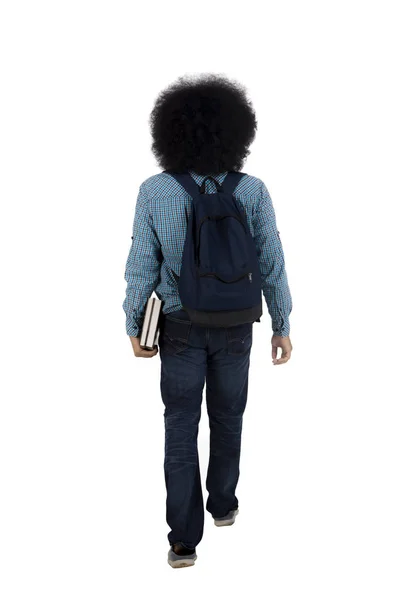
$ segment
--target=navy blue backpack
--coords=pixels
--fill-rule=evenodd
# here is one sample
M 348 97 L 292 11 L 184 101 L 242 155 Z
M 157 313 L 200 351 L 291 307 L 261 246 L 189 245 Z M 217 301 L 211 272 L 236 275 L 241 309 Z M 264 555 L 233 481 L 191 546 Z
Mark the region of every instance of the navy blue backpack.
M 175 273 L 182 305 L 192 322 L 209 327 L 227 327 L 250 322 L 259 321 L 262 314 L 262 300 L 261 277 L 256 247 L 248 225 L 244 210 L 233 194 L 238 183 L 245 174 L 240 172 L 228 172 L 221 186 L 215 178 L 207 176 L 200 188 L 190 174 L 165 171 L 175 178 L 193 199 L 192 208 L 187 227 L 187 232 L 184 246 L 180 276 Z M 211 179 L 217 188 L 215 193 L 205 194 L 206 179 Z

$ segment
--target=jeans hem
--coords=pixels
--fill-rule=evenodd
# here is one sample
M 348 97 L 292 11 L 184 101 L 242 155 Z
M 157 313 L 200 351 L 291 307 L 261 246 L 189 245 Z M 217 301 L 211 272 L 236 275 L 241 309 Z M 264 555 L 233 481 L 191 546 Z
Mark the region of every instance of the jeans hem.
M 196 546 L 190 545 L 187 544 L 181 541 L 177 541 L 171 542 L 171 541 L 169 542 L 171 546 L 176 545 L 174 544 L 179 544 L 185 548 L 185 549 L 190 550 L 195 550 Z
M 231 511 L 235 511 L 238 510 L 238 505 L 237 505 L 233 508 L 232 508 L 226 512 L 222 515 L 218 516 L 217 515 L 210 512 L 210 515 L 211 513 L 213 519 L 221 519 L 227 516 Z

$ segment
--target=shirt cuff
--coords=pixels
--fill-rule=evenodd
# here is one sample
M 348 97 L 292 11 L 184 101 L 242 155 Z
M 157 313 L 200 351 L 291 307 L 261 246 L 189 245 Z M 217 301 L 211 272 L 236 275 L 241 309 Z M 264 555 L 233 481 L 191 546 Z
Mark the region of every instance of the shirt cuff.
M 126 332 L 128 336 L 133 337 L 139 337 L 140 331 L 138 326 L 137 323 L 130 318 L 127 318 L 126 323 Z
M 282 319 L 279 323 L 274 323 L 272 324 L 273 334 L 277 336 L 284 337 L 289 336 L 290 332 L 290 325 L 288 320 L 284 320 L 282 323 Z

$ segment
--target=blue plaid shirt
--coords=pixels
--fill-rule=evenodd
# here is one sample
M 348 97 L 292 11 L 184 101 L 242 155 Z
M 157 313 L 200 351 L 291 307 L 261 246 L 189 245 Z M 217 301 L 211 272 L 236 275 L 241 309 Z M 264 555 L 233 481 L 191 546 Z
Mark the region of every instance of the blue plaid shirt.
M 140 334 L 146 302 L 153 292 L 163 301 L 163 310 L 165 314 L 182 309 L 178 291 L 178 285 L 172 273 L 180 274 L 180 270 L 188 217 L 191 210 L 191 198 L 172 176 L 166 173 L 160 173 L 145 180 L 140 186 L 134 217 L 132 242 L 126 265 L 125 278 L 127 285 L 123 308 L 126 314 L 126 331 L 128 335 L 136 337 Z M 284 255 L 270 195 L 264 183 L 255 177 L 246 174 L 240 181 L 234 192 L 235 197 L 243 206 L 252 235 L 256 243 L 263 285 L 263 292 L 272 321 L 273 332 L 280 336 L 288 336 L 290 331 L 289 315 L 293 306 L 285 269 Z M 209 179 L 206 183 L 206 193 L 215 192 L 215 184 Z M 201 184 L 205 177 L 191 171 L 196 183 Z M 214 176 L 221 184 L 227 172 Z

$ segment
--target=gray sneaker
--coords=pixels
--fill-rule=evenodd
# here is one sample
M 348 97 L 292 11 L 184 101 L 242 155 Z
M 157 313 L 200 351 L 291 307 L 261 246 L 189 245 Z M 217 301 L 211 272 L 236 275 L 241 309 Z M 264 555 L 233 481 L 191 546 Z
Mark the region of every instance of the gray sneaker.
M 217 527 L 228 526 L 233 525 L 235 521 L 236 517 L 239 512 L 238 508 L 237 510 L 231 510 L 226 516 L 217 518 L 214 518 L 214 523 Z
M 193 566 L 197 557 L 195 548 L 191 553 L 186 554 L 174 552 L 174 548 L 172 545 L 168 553 L 168 564 L 173 568 L 179 568 Z

